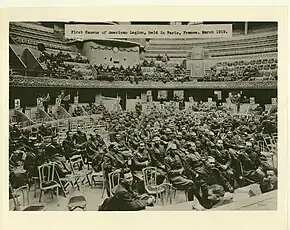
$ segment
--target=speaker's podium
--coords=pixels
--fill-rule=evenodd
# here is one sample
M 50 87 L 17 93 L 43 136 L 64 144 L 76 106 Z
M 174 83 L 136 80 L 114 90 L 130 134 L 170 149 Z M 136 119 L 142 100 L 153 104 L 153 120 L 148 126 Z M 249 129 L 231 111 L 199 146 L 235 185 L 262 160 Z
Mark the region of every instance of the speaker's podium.
M 202 47 L 196 47 L 192 48 L 191 52 L 188 53 L 187 58 L 186 65 L 188 73 L 189 72 L 192 79 L 199 79 L 204 77 L 205 73 L 205 65 L 204 60 L 208 58 L 208 51 L 206 50 Z

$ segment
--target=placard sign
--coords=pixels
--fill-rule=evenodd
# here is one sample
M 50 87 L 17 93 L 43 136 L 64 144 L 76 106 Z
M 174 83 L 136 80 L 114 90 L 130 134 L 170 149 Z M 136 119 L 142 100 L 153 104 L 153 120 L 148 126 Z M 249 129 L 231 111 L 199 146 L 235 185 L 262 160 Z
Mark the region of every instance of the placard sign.
M 79 96 L 75 96 L 74 99 L 74 104 L 78 104 L 79 98 Z
M 20 109 L 20 99 L 15 99 L 14 102 L 15 105 L 15 109 Z
M 277 98 L 273 98 L 271 99 L 272 105 L 277 105 Z
M 61 104 L 61 99 L 62 98 L 58 97 L 56 99 L 55 105 L 60 106 Z
M 182 90 L 174 90 L 174 97 L 176 97 L 181 100 L 185 99 L 184 98 L 184 91 Z
M 40 97 L 38 98 L 37 99 L 37 106 L 38 108 L 43 107 L 43 99 L 44 98 Z
M 158 99 L 167 99 L 168 93 L 166 90 L 159 90 L 158 93 Z
M 251 105 L 255 104 L 255 97 L 250 97 L 250 103 Z

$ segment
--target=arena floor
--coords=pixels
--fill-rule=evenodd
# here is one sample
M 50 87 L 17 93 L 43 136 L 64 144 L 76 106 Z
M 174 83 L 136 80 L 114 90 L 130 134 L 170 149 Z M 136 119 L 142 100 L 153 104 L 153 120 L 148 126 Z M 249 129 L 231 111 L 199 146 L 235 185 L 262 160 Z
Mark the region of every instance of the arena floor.
M 52 199 L 51 197 L 51 193 L 49 192 L 43 195 L 41 203 L 46 205 L 46 211 L 68 211 L 67 205 L 70 197 L 74 195 L 80 194 L 84 195 L 87 201 L 87 206 L 86 211 L 98 211 L 98 207 L 106 197 L 106 191 L 102 199 L 102 189 L 99 187 L 91 187 L 87 185 L 81 187 L 81 191 L 74 189 L 70 188 L 68 189 L 69 193 L 66 197 L 59 195 L 59 207 L 57 204 L 57 200 L 55 195 Z M 251 186 L 246 187 L 237 189 L 233 195 L 234 203 L 217 208 L 217 210 L 241 210 L 239 209 L 248 210 L 276 210 L 277 206 L 277 196 L 276 191 L 270 193 L 259 195 L 255 197 L 249 198 L 248 192 Z M 182 191 L 177 191 L 177 196 L 173 201 L 171 205 L 162 206 L 161 204 L 157 204 L 152 208 L 147 208 L 148 211 L 162 211 L 192 210 L 192 206 L 191 202 L 186 202 L 185 197 L 185 193 Z M 32 187 L 29 194 L 30 205 L 39 204 L 39 190 L 37 190 L 36 198 L 34 198 L 34 191 Z M 13 211 L 13 200 L 9 200 L 9 209 Z M 81 209 L 76 209 L 77 212 Z

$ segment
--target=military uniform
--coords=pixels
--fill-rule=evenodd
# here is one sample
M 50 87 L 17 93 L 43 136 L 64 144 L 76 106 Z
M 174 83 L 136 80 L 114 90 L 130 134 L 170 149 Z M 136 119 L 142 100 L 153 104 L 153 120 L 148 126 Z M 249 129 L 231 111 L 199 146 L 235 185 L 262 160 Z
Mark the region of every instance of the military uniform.
M 169 180 L 175 188 L 182 190 L 187 190 L 188 192 L 188 198 L 189 200 L 193 200 L 193 192 L 194 185 L 193 181 L 187 178 L 186 177 L 183 173 L 182 175 L 183 169 L 183 165 L 180 158 L 177 154 L 173 155 L 175 156 L 171 155 L 166 156 L 165 161 L 165 165 Z

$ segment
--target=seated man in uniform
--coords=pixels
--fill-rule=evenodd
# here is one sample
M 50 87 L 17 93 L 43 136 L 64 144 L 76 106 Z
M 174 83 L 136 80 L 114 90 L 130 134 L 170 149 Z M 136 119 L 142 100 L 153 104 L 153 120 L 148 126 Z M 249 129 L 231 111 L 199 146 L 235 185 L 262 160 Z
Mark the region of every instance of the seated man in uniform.
M 176 150 L 176 145 L 171 145 L 169 149 L 168 150 L 168 154 L 165 159 L 165 165 L 167 173 L 168 174 L 170 183 L 172 183 L 173 187 L 180 190 L 186 190 L 188 193 L 188 200 L 191 201 L 194 199 L 194 185 L 193 181 L 185 177 L 184 170 L 181 158 L 178 154 L 176 154 L 177 148 Z
M 146 208 L 146 206 L 152 206 L 154 202 L 154 198 L 147 195 L 140 196 L 132 190 L 133 176 L 130 170 L 121 170 L 120 177 L 120 183 L 117 188 L 115 193 L 113 197 L 107 198 L 99 208 L 99 211 L 135 211 L 142 210 Z
M 209 156 L 204 167 L 197 168 L 196 171 L 197 175 L 196 178 L 197 188 L 202 198 L 202 194 L 204 194 L 208 193 L 208 190 L 211 185 L 217 184 L 223 186 L 224 190 L 226 191 L 233 192 L 233 188 L 230 184 L 226 179 L 216 167 L 216 161 L 214 157 Z
M 151 160 L 150 157 L 149 153 L 145 146 L 145 144 L 146 143 L 142 142 L 139 144 L 139 148 L 133 153 L 132 164 L 130 167 L 131 170 L 135 181 L 137 182 L 137 189 L 139 193 L 141 193 L 145 192 L 144 183 L 143 174 L 142 170 L 147 167 L 149 166 Z
M 164 147 L 161 143 L 161 139 L 158 137 L 154 137 L 152 141 L 153 141 L 152 147 L 151 147 L 149 151 L 151 160 L 151 165 L 149 166 L 156 167 L 157 169 L 157 183 L 158 185 L 162 183 L 164 181 L 166 173 L 165 172 L 164 157 L 165 159 L 165 151 Z

